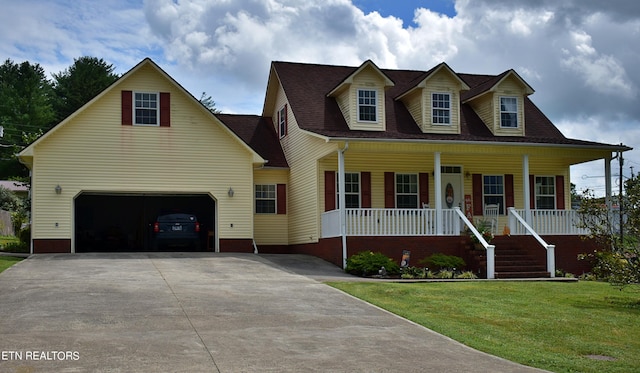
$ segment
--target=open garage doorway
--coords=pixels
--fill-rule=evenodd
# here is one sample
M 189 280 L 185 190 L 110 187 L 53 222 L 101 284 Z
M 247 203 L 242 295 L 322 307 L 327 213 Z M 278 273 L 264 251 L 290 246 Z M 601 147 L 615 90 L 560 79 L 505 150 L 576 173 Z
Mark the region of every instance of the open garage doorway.
M 161 194 L 102 194 L 85 192 L 76 197 L 74 205 L 75 211 L 75 252 L 128 252 L 151 251 L 156 250 L 154 243 L 154 224 L 160 215 L 179 213 L 196 215 L 199 224 L 198 241 L 189 245 L 168 247 L 162 250 L 181 251 L 208 251 L 215 247 L 215 202 L 208 194 L 173 194 L 169 195 Z

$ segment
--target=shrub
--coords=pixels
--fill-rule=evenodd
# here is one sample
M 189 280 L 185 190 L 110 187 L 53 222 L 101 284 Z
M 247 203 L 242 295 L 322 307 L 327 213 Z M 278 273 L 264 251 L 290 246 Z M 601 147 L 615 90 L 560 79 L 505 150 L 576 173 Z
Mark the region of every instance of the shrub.
M 446 255 L 441 253 L 436 253 L 420 261 L 421 264 L 426 264 L 429 268 L 442 269 L 450 269 L 448 270 L 464 268 L 466 264 L 463 259 L 457 256 L 450 255 Z
M 449 270 L 441 270 L 435 274 L 434 277 L 434 278 L 445 279 L 450 279 L 454 278 L 454 272 Z
M 460 279 L 477 279 L 477 278 L 476 274 L 471 271 L 465 271 L 455 276 L 455 278 Z
M 424 268 L 416 267 L 410 266 L 412 267 L 406 267 L 401 269 L 401 278 L 406 279 L 423 279 L 427 277 L 427 272 Z
M 400 271 L 399 265 L 390 258 L 379 252 L 375 253 L 368 251 L 363 251 L 351 256 L 347 260 L 345 271 L 348 273 L 359 276 L 366 276 L 377 275 L 381 267 L 385 267 L 387 274 L 391 275 L 398 274 Z

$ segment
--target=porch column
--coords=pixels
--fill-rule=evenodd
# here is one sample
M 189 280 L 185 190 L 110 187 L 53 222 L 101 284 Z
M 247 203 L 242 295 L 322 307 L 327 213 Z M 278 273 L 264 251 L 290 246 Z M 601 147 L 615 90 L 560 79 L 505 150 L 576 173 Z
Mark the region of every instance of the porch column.
M 522 173 L 523 173 L 523 191 L 525 218 L 525 222 L 530 223 L 531 222 L 530 201 L 531 192 L 530 188 L 529 179 L 529 159 L 528 154 L 524 154 L 522 159 L 523 165 Z
M 612 177 L 611 168 L 611 164 L 612 158 L 608 157 L 604 159 L 605 173 L 605 202 L 608 211 L 612 211 L 612 190 L 611 175 Z
M 347 252 L 346 233 L 346 209 L 345 186 L 345 176 L 344 153 L 348 148 L 348 143 L 345 143 L 344 149 L 338 149 L 338 198 L 340 221 L 340 229 L 342 244 L 342 266 L 344 270 L 346 268 Z
M 435 198 L 436 220 L 436 235 L 443 235 L 443 221 L 442 200 L 443 198 L 441 180 L 441 152 L 434 152 L 434 182 Z

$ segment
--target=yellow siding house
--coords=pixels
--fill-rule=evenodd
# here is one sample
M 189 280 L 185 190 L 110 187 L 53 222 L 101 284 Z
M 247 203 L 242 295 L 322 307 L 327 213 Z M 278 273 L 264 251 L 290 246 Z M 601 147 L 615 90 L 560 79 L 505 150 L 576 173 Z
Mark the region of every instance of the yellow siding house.
M 381 69 L 370 60 L 357 67 L 280 62 L 271 63 L 262 115 L 213 114 L 152 61 L 146 58 L 111 86 L 18 154 L 32 172 L 32 252 L 154 251 L 155 220 L 162 214 L 185 211 L 198 217 L 200 241 L 195 247 L 171 249 L 313 254 L 341 266 L 348 256 L 362 250 L 381 251 L 396 259 L 409 250 L 415 261 L 436 252 L 463 256 L 471 268 L 489 277 L 553 276 L 555 265 L 575 273 L 582 269 L 575 259 L 582 232 L 576 226 L 577 215 L 571 208 L 570 165 L 601 159 L 605 174 L 611 175 L 610 163 L 614 155 L 630 147 L 566 138 L 529 98 L 535 90 L 512 69 L 496 75 L 458 74 L 444 62 L 426 71 Z M 495 239 L 482 241 L 483 253 L 473 252 L 472 238 L 480 225 L 488 225 Z M 522 255 L 520 262 L 500 262 L 507 252 Z

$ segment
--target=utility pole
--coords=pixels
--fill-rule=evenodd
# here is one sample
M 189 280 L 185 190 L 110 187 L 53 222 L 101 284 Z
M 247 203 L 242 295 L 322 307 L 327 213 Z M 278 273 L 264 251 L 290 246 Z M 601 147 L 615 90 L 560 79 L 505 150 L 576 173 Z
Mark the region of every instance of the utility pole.
M 623 157 L 623 152 L 621 149 L 619 152 L 619 168 L 620 168 L 619 172 L 620 176 L 619 187 L 619 220 L 620 238 L 620 242 L 621 248 L 624 247 L 623 219 L 623 166 L 624 162 Z M 621 148 L 623 145 L 621 142 L 620 144 Z

